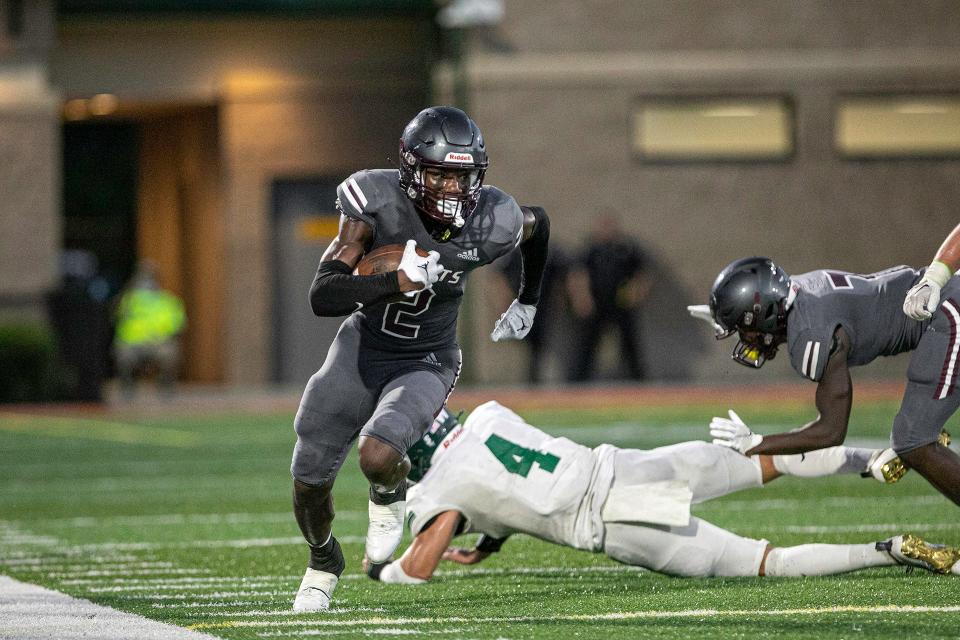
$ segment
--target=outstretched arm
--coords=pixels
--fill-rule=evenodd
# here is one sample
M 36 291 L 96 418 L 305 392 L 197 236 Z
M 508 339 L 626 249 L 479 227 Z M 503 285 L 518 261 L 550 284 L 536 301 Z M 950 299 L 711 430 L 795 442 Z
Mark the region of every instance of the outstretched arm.
M 746 455 L 763 454 L 795 454 L 840 445 L 845 440 L 852 401 L 852 384 L 847 363 L 850 347 L 849 338 L 844 330 L 838 327 L 834 334 L 834 346 L 822 377 L 816 390 L 816 406 L 819 412 L 818 419 L 797 430 L 786 433 L 764 436 L 759 444 L 746 451 Z
M 463 515 L 454 509 L 439 514 L 419 533 L 398 561 L 379 564 L 370 564 L 364 558 L 364 564 L 368 574 L 371 578 L 389 583 L 415 584 L 425 582 L 431 578 L 445 551 L 456 533 Z
M 316 316 L 340 316 L 350 314 L 360 306 L 369 306 L 399 293 L 417 290 L 424 285 L 411 281 L 403 271 L 394 271 L 382 274 L 369 276 L 352 275 L 353 270 L 373 242 L 373 230 L 367 223 L 341 215 L 338 235 L 325 250 L 309 293 L 311 307 Z
M 957 225 L 944 241 L 937 252 L 932 262 L 927 268 L 921 280 L 909 290 L 904 300 L 903 307 L 904 313 L 913 319 L 921 321 L 929 319 L 939 306 L 940 298 L 940 291 L 947 283 L 960 266 L 960 225 Z
M 958 224 L 943 242 L 933 260 L 944 263 L 954 274 L 960 267 L 960 224 Z

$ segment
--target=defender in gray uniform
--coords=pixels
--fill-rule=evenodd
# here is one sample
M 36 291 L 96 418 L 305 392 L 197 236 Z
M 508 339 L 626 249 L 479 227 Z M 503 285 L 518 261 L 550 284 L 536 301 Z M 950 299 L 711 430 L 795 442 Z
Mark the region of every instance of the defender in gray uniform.
M 488 164 L 486 148 L 478 126 L 462 111 L 449 107 L 430 107 L 419 114 L 406 126 L 400 141 L 400 170 L 360 170 L 338 186 L 339 233 L 324 253 L 309 295 L 313 311 L 320 316 L 347 315 L 321 369 L 308 382 L 294 423 L 297 436 L 291 469 L 294 480 L 294 514 L 310 549 L 309 565 L 293 606 L 297 612 L 326 610 L 345 561 L 331 529 L 334 512 L 331 492 L 336 475 L 352 443 L 359 437 L 360 468 L 371 483 L 366 555 L 378 562 L 390 557 L 402 537 L 408 464 L 404 454 L 430 425 L 454 387 L 462 362 L 456 336 L 458 310 L 469 273 L 520 246 L 526 279 L 518 297 L 498 321 L 491 336 L 494 341 L 523 338 L 529 330 L 536 310 L 549 236 L 549 219 L 539 207 L 520 207 L 512 196 L 482 182 Z M 397 271 L 369 276 L 352 274 L 364 254 L 393 243 L 407 245 Z M 418 256 L 417 247 L 429 252 Z
M 710 427 L 715 442 L 748 454 L 795 454 L 838 445 L 845 439 L 853 396 L 849 368 L 866 364 L 879 357 L 912 351 L 903 403 L 893 423 L 891 448 L 900 457 L 887 460 L 884 469 L 895 477 L 905 471 L 900 462 L 914 469 L 951 500 L 960 505 L 960 457 L 941 441 L 941 429 L 960 404 L 958 353 L 960 349 L 960 281 L 952 277 L 941 290 L 941 305 L 928 320 L 914 320 L 901 311 L 905 295 L 923 276 L 923 272 L 902 265 L 865 276 L 836 270 L 819 270 L 791 278 L 768 258 L 753 257 L 734 261 L 719 274 L 712 288 L 709 309 L 719 339 L 738 333 L 740 338 L 733 352 L 734 361 L 758 369 L 786 342 L 792 367 L 804 377 L 817 382 L 816 405 L 820 417 L 796 431 L 766 436 L 753 433 L 732 411 L 729 418 L 715 418 Z M 702 318 L 695 307 L 690 312 Z

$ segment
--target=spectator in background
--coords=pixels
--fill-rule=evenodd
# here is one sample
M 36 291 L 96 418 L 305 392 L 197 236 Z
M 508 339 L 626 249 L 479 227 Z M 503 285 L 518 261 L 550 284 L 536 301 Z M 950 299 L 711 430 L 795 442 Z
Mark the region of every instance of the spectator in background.
M 110 345 L 110 319 L 107 301 L 110 295 L 110 286 L 101 274 L 97 256 L 90 251 L 79 249 L 64 250 L 60 260 L 61 279 L 59 285 L 48 297 L 50 321 L 57 342 L 60 364 L 56 395 L 61 399 L 71 401 L 98 402 L 102 401 L 102 385 L 108 373 Z
M 568 379 L 572 382 L 588 381 L 593 375 L 596 352 L 605 329 L 612 324 L 619 330 L 623 362 L 626 376 L 632 380 L 642 380 L 645 376 L 644 360 L 639 340 L 639 322 L 637 313 L 649 291 L 650 283 L 646 273 L 647 259 L 639 243 L 625 233 L 615 212 L 608 210 L 597 217 L 589 242 L 582 256 L 571 269 L 567 281 L 568 293 L 575 318 L 577 338 Z
M 527 374 L 527 382 L 532 385 L 540 384 L 543 380 L 544 358 L 546 347 L 560 315 L 563 302 L 563 284 L 566 280 L 570 259 L 567 253 L 555 243 L 551 243 L 541 284 L 541 294 L 536 320 L 523 342 L 530 347 Z M 520 252 L 515 250 L 497 262 L 495 272 L 501 276 L 503 294 L 501 296 L 504 307 L 515 297 L 520 289 L 523 272 Z
M 124 395 L 129 398 L 133 395 L 136 374 L 149 367 L 156 367 L 160 391 L 168 395 L 172 393 L 180 358 L 179 336 L 185 327 L 186 318 L 182 301 L 175 295 L 159 288 L 155 266 L 150 262 L 140 262 L 128 286 L 121 295 L 116 314 L 116 330 L 114 344 L 114 353 L 117 369 Z

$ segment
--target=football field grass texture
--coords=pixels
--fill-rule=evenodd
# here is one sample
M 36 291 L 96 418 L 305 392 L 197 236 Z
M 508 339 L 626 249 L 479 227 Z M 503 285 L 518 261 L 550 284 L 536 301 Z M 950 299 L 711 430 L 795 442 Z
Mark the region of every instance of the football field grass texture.
M 887 567 L 834 577 L 790 579 L 677 579 L 623 566 L 601 555 L 561 548 L 524 536 L 511 537 L 502 551 L 474 568 L 443 563 L 434 583 L 416 587 L 379 584 L 363 576 L 360 564 L 366 527 L 366 484 L 351 453 L 337 481 L 335 531 L 348 561 L 330 613 L 293 615 L 290 606 L 306 564 L 306 548 L 291 514 L 289 462 L 294 440 L 291 415 L 128 417 L 89 414 L 47 416 L 0 411 L 0 573 L 102 604 L 224 638 L 402 637 L 477 638 L 956 638 L 960 633 L 960 578 Z M 909 531 L 931 540 L 960 545 L 960 511 L 912 472 L 894 487 L 851 476 L 812 480 L 789 478 L 694 507 L 694 514 L 746 536 L 770 539 L 775 544 L 871 542 Z M 591 446 L 607 441 L 625 447 L 649 448 L 689 439 L 705 439 L 710 416 L 725 415 L 726 405 L 692 404 L 520 411 L 533 425 Z M 897 402 L 868 402 L 855 407 L 847 444 L 884 446 Z M 794 427 L 814 417 L 809 409 L 770 401 L 737 408 L 742 418 L 761 433 Z M 471 547 L 476 536 L 465 536 L 456 543 Z M 960 436 L 956 418 L 947 426 Z

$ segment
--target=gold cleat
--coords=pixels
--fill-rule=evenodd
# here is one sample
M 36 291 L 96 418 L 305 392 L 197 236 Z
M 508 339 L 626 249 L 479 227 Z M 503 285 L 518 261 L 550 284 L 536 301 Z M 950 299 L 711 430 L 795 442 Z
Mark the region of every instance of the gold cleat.
M 887 484 L 893 484 L 899 481 L 909 470 L 893 450 L 888 448 L 878 452 L 872 457 L 866 471 L 861 475 L 865 477 L 873 477 L 880 482 Z M 938 436 L 938 443 L 945 447 L 949 447 L 952 440 L 950 433 L 944 429 Z
M 891 449 L 887 448 L 877 452 L 873 455 L 867 467 L 867 471 L 862 474 L 865 477 L 873 477 L 878 481 L 887 484 L 893 484 L 897 482 L 906 474 L 908 470 L 898 455 Z
M 943 429 L 939 435 L 938 440 L 939 444 L 945 447 L 949 447 L 951 443 L 952 439 L 950 433 Z
M 952 569 L 960 562 L 960 548 L 928 543 L 919 537 L 911 534 L 905 534 L 901 536 L 896 536 L 884 542 L 877 543 L 877 549 L 885 551 L 899 564 L 911 567 L 919 567 L 932 572 L 943 574 L 951 573 Z

